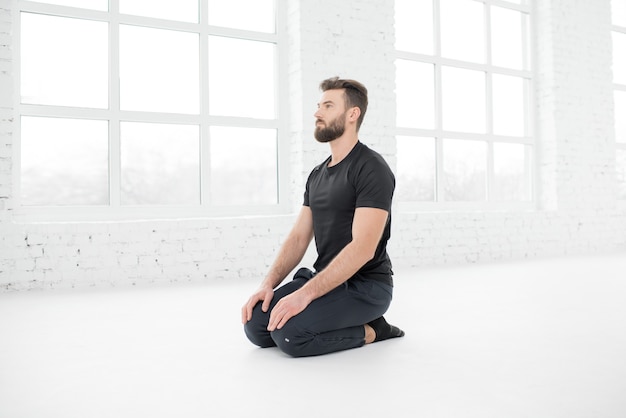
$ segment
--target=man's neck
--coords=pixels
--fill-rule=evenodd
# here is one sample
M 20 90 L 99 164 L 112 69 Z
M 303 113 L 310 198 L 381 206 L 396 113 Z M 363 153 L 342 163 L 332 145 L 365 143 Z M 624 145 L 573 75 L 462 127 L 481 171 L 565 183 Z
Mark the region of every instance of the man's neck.
M 356 132 L 349 134 L 347 133 L 338 138 L 334 140 L 329 142 L 331 150 L 331 160 L 328 166 L 333 166 L 337 164 L 343 160 L 350 152 L 358 142 L 358 136 Z

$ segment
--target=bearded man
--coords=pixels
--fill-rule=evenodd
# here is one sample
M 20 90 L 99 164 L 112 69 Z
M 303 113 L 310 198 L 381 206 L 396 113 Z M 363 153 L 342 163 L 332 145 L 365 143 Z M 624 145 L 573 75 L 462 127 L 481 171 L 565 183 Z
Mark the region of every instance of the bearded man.
M 369 148 L 359 140 L 358 133 L 368 106 L 367 88 L 357 81 L 335 77 L 320 82 L 322 95 L 314 116 L 316 120 L 315 137 L 319 142 L 329 143 L 331 154 L 324 162 L 313 169 L 307 180 L 303 204 L 295 223 L 260 286 L 242 307 L 242 321 L 246 335 L 252 343 L 261 347 L 277 347 L 290 356 L 298 357 L 319 355 L 359 347 L 366 344 L 403 336 L 404 332 L 386 321 L 383 315 L 390 306 L 393 291 L 392 266 L 385 247 L 390 237 L 392 199 L 395 186 L 394 175 L 381 155 Z M 279 287 L 288 274 L 300 264 L 312 239 L 314 239 L 318 256 L 312 270 L 300 267 L 291 281 Z

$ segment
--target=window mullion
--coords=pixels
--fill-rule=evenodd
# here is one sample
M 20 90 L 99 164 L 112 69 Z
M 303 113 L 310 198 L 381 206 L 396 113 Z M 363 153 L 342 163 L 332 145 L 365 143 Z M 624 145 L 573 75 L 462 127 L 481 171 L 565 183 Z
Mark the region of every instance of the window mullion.
M 201 179 L 200 184 L 200 204 L 205 207 L 210 205 L 210 183 L 211 164 L 210 129 L 209 87 L 209 63 L 208 38 L 209 34 L 208 27 L 208 0 L 200 0 L 200 29 L 199 52 L 200 78 L 199 82 L 200 88 L 200 172 Z
M 109 124 L 109 179 L 110 207 L 120 207 L 121 183 L 121 155 L 120 110 L 120 54 L 119 56 L 120 44 L 119 0 L 110 0 L 109 5 L 110 9 L 109 38 L 109 57 L 110 61 L 109 66 L 109 109 L 110 113 Z
M 289 119 L 289 101 L 287 89 L 284 83 L 280 83 L 281 75 L 285 75 L 289 74 L 288 56 L 285 52 L 287 43 L 288 0 L 274 0 L 275 20 L 275 29 L 277 40 L 277 44 L 275 60 L 276 64 L 276 71 L 274 75 L 276 88 L 275 95 L 278 99 L 276 104 L 275 115 L 277 122 L 277 175 L 276 179 L 278 191 L 278 205 L 285 208 L 290 201 L 289 184 L 290 172 Z
M 493 117 L 493 79 L 491 71 L 485 71 L 485 111 L 486 121 L 485 119 L 487 138 L 487 154 L 485 183 L 486 200 L 490 202 L 493 195 L 494 182 L 495 180 L 494 163 L 494 147 L 492 138 L 494 133 L 493 128 L 494 124 Z M 484 19 L 484 32 L 485 62 L 489 69 L 492 69 L 491 30 L 491 7 L 489 3 L 485 3 L 483 7 Z
M 444 200 L 444 189 L 443 180 L 444 176 L 443 163 L 443 144 L 442 133 L 443 129 L 442 106 L 442 92 L 441 35 L 441 23 L 440 0 L 433 0 L 433 26 L 434 54 L 435 60 L 434 64 L 435 90 L 435 169 L 435 193 L 434 202 L 440 202 Z
M 440 0 L 433 0 L 433 25 L 434 57 L 441 57 L 441 21 L 440 4 Z

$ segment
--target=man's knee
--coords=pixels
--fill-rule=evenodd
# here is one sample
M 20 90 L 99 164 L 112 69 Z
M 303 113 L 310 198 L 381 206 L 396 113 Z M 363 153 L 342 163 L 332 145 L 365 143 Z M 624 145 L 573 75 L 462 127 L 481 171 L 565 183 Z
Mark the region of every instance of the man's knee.
M 283 328 L 275 330 L 270 334 L 273 341 L 278 348 L 285 353 L 293 357 L 302 357 L 312 355 L 308 353 L 306 346 L 312 341 L 295 328 L 287 323 Z
M 254 308 L 251 320 L 244 324 L 244 331 L 248 339 L 254 344 L 262 348 L 271 347 L 276 345 L 270 335 L 269 331 L 267 331 L 267 314 L 262 312 L 260 308 L 260 303 Z

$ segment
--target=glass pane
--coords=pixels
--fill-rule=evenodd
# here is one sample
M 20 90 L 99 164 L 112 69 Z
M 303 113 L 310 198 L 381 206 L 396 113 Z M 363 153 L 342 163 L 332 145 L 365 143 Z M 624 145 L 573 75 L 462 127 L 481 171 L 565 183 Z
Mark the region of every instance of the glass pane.
M 444 176 L 443 180 L 444 192 L 444 199 L 447 201 L 478 201 L 486 199 L 486 180 L 487 148 L 486 143 L 480 141 L 445 139 L 443 143 L 443 164 Z
M 124 110 L 163 112 L 195 114 L 199 114 L 199 34 L 124 25 L 120 25 L 120 106 Z
M 612 16 L 612 24 L 619 26 L 626 27 L 626 0 L 611 0 Z
M 271 119 L 275 117 L 275 44 L 269 43 L 214 36 L 209 36 L 209 110 L 212 115 L 235 116 Z
M 626 84 L 626 34 L 622 33 L 612 32 L 613 44 L 613 78 L 615 83 Z
M 397 126 L 416 128 L 434 128 L 435 122 L 434 74 L 434 66 L 430 64 L 405 60 L 396 60 L 396 82 Z
M 276 130 L 270 129 L 223 127 L 214 126 L 210 128 L 211 144 L 211 200 L 214 205 L 276 204 L 278 200 L 277 181 L 277 143 Z
M 31 117 L 23 116 L 21 120 L 21 196 L 23 205 L 105 205 L 109 203 L 108 163 L 108 121 Z
M 194 125 L 179 125 L 123 122 L 120 124 L 121 136 L 121 204 L 126 205 L 191 205 L 200 203 L 200 156 L 199 127 Z
M 108 108 L 108 23 L 77 19 L 27 13 L 21 13 L 21 103 L 98 108 Z
M 494 74 L 492 78 L 493 106 L 493 130 L 496 135 L 524 136 L 525 130 L 524 83 L 524 79 L 519 77 L 509 76 Z
M 618 187 L 618 195 L 619 199 L 626 199 L 626 150 L 622 149 L 617 149 L 616 156 L 616 167 Z
M 435 201 L 436 156 L 436 144 L 434 138 L 399 136 L 396 137 L 397 151 L 397 185 L 396 194 L 399 201 Z
M 626 91 L 622 91 L 616 90 L 614 93 L 614 110 L 615 130 L 615 134 L 617 142 L 626 143 L 626 117 L 623 115 L 626 115 Z
M 425 54 L 433 54 L 433 13 L 431 1 L 399 0 L 395 0 L 395 48 L 399 50 Z
M 493 143 L 494 157 L 494 183 L 492 192 L 494 200 L 506 200 L 519 201 L 528 200 L 528 190 L 529 178 L 527 178 L 526 163 L 526 146 L 523 144 Z
M 524 69 L 524 28 L 527 23 L 527 15 L 523 13 L 513 10 L 499 7 L 492 7 L 491 12 L 491 44 L 492 64 L 496 66 L 507 67 L 517 69 Z
M 66 6 L 88 9 L 103 11 L 108 11 L 108 0 L 37 0 L 37 2 L 42 3 L 52 4 Z
M 442 112 L 443 126 L 445 130 L 485 133 L 485 74 L 482 72 L 452 67 L 443 66 L 442 69 Z
M 198 0 L 177 0 L 174 7 L 172 7 L 172 2 L 168 0 L 119 0 L 119 7 L 120 13 L 166 19 L 190 22 L 198 22 Z
M 270 33 L 275 32 L 274 6 L 274 0 L 208 0 L 209 24 L 211 25 Z
M 441 0 L 440 4 L 441 10 L 441 52 L 443 57 L 482 63 L 484 63 L 485 58 L 484 47 L 485 42 L 484 37 L 484 24 L 483 3 L 471 0 Z

